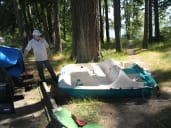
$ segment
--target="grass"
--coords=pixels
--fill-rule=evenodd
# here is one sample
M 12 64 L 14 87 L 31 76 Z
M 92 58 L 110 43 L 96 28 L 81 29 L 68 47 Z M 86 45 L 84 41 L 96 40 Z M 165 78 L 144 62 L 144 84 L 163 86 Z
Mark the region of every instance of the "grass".
M 139 51 L 137 55 L 141 58 L 141 60 L 146 62 L 150 64 L 151 64 L 150 68 L 152 72 L 153 73 L 156 80 L 161 87 L 164 86 L 171 86 L 170 84 L 171 80 L 171 65 L 170 67 L 171 59 L 171 46 L 169 41 L 167 42 L 161 42 L 151 45 L 149 49 L 147 50 Z
M 67 107 L 71 112 L 72 110 L 72 113 L 81 119 L 83 119 L 87 121 L 96 122 L 98 122 L 100 120 L 100 116 L 99 113 L 100 109 L 99 107 L 100 103 L 97 99 L 93 98 L 84 98 L 80 99 L 73 99 L 64 107 Z

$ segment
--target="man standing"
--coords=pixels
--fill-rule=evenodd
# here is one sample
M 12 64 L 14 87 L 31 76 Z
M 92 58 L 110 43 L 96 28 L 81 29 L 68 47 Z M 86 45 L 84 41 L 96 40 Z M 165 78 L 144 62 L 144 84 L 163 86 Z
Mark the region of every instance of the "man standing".
M 31 49 L 33 49 L 34 56 L 35 58 L 35 62 L 41 81 L 45 81 L 44 71 L 43 69 L 43 65 L 47 68 L 51 76 L 52 80 L 56 81 L 56 75 L 49 61 L 50 57 L 50 50 L 49 46 L 47 42 L 44 38 L 41 38 L 41 34 L 39 30 L 34 30 L 32 34 L 33 35 L 33 39 L 30 40 L 27 45 L 24 51 L 23 57 L 25 58 L 28 54 Z

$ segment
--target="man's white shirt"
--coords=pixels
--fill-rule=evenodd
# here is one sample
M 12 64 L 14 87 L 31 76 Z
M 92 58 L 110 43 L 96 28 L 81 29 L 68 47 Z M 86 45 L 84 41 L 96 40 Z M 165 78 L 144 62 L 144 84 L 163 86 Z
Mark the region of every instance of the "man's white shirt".
M 26 50 L 31 51 L 29 50 L 33 49 L 33 51 L 35 58 L 36 61 L 43 61 L 48 59 L 47 47 L 48 49 L 49 47 L 49 45 L 45 39 L 42 38 L 38 41 L 34 40 L 36 39 L 31 39 L 28 43 L 26 47 Z

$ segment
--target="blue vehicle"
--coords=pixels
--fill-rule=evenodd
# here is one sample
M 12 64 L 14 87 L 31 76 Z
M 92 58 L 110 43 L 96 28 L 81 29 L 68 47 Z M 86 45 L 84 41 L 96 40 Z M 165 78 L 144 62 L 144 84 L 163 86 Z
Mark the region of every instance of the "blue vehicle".
M 25 70 L 24 67 L 24 63 L 21 50 L 20 50 L 16 48 L 8 47 L 4 46 L 0 46 L 0 76 L 1 74 L 0 81 L 0 113 L 13 113 L 14 111 L 14 106 L 13 102 L 14 98 L 14 89 L 18 88 L 23 87 L 27 88 L 30 83 L 25 83 L 24 80 L 33 78 L 33 76 L 32 75 L 28 75 L 27 77 L 23 74 Z
M 16 77 L 16 78 L 21 76 L 21 75 L 24 71 L 24 64 L 23 60 L 22 53 L 19 49 L 10 47 L 2 46 L 0 46 L 0 66 L 1 68 L 5 68 L 9 76 L 10 75 L 12 77 Z

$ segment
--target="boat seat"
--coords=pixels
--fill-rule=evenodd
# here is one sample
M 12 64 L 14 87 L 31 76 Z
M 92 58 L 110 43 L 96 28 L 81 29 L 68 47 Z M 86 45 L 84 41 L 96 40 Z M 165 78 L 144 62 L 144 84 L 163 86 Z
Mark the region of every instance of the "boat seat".
M 121 70 L 118 66 L 114 65 L 111 67 L 110 66 L 110 71 L 106 74 L 107 76 L 107 78 L 110 82 L 111 83 L 116 80 L 119 75 L 120 70 Z
M 143 82 L 143 81 L 138 73 L 134 74 L 127 74 L 129 78 L 133 80 L 133 81 L 142 82 Z
M 110 83 L 111 83 L 118 77 L 119 73 L 119 72 L 121 69 L 119 66 L 115 65 L 114 61 L 112 59 L 108 59 L 98 64 L 101 69 L 102 69 L 106 76 L 109 82 Z
M 131 89 L 144 88 L 144 84 L 145 83 L 141 82 L 134 81 L 127 76 L 129 75 L 127 75 L 121 70 L 120 69 L 119 74 L 115 81 L 113 81 L 112 86 L 112 88 L 119 89 Z
M 99 84 L 98 80 L 93 77 L 87 72 L 75 72 L 71 73 L 71 81 L 72 85 L 76 85 L 77 80 L 80 80 L 84 86 L 95 86 L 99 85 Z
M 114 61 L 112 59 L 108 59 L 104 61 L 99 63 L 100 64 L 98 64 L 105 74 L 108 74 L 113 66 L 115 65 Z
M 106 75 L 103 71 L 98 64 L 93 63 L 91 64 L 93 68 L 92 75 L 96 75 L 100 77 L 106 77 Z

